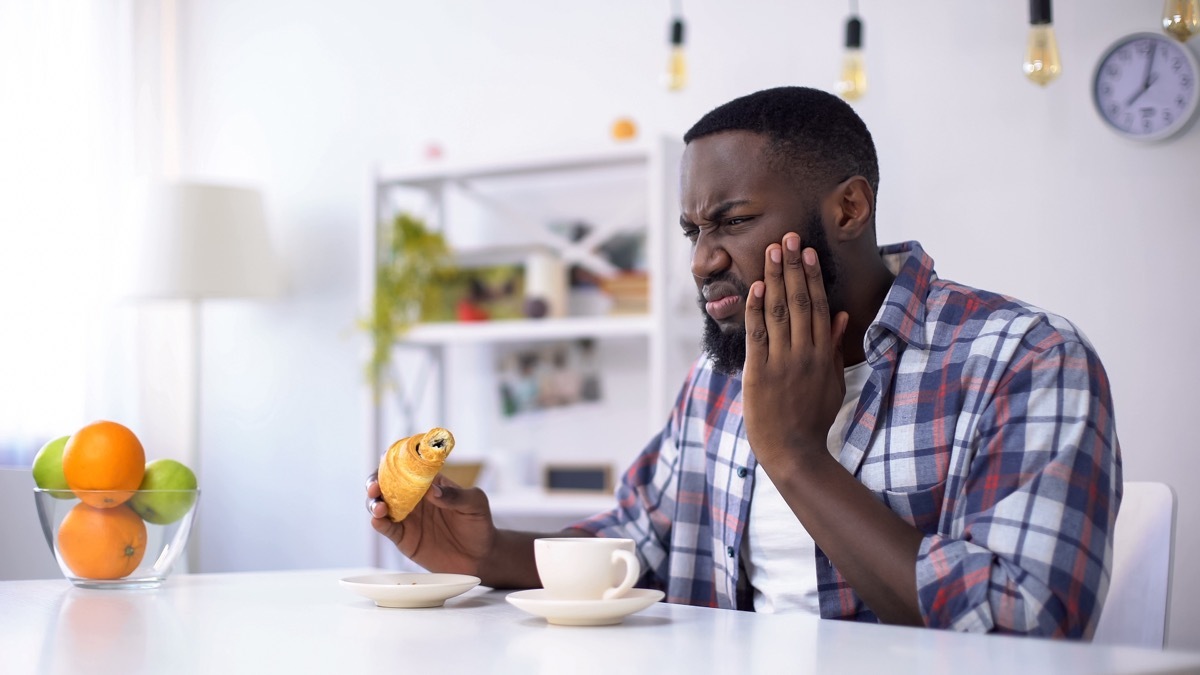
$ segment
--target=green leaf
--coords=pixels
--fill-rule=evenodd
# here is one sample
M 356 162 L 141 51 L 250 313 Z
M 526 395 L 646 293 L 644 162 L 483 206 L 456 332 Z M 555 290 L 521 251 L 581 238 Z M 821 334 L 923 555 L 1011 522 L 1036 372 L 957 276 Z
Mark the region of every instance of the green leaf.
M 366 375 L 377 397 L 385 385 L 393 348 L 415 321 L 419 320 L 445 297 L 440 282 L 456 276 L 449 247 L 441 233 L 431 231 L 423 220 L 407 212 L 401 212 L 388 224 L 380 226 L 380 252 L 375 271 L 375 291 L 370 315 L 360 322 L 372 336 L 372 355 L 366 366 Z

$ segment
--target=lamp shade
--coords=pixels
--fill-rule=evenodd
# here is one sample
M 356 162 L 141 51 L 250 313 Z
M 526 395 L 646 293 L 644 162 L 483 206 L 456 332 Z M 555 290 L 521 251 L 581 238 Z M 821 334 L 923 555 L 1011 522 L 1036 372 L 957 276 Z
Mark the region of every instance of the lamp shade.
M 262 198 L 258 190 L 231 186 L 185 182 L 164 183 L 150 190 L 145 204 L 130 296 L 143 299 L 181 299 L 265 297 L 279 293 L 280 280 L 266 225 Z

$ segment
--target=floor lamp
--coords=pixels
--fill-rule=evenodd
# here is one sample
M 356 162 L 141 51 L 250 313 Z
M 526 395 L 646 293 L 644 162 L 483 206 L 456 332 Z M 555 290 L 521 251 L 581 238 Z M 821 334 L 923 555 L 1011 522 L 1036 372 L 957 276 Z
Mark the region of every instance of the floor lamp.
M 139 251 L 132 292 L 133 297 L 144 300 L 181 300 L 189 303 L 191 342 L 191 446 L 188 453 L 193 469 L 200 475 L 202 459 L 201 450 L 202 301 L 213 299 L 271 297 L 280 291 L 280 277 L 268 234 L 261 195 L 257 190 L 239 187 L 191 182 L 169 182 L 157 186 L 148 192 L 138 246 Z M 194 535 L 188 547 L 188 571 L 197 571 L 200 547 Z

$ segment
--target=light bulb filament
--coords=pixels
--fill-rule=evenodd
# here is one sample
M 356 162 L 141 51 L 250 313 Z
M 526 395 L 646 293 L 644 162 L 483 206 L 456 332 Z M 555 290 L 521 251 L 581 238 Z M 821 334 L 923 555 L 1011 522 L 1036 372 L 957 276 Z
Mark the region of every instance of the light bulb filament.
M 845 101 L 857 101 L 865 95 L 867 88 L 867 82 L 864 55 L 862 50 L 863 40 L 863 22 L 856 16 L 852 15 L 847 21 L 845 43 L 846 50 L 839 78 L 835 85 L 835 90 Z
M 1061 74 L 1061 65 L 1057 43 L 1052 24 L 1046 23 L 1032 25 L 1030 31 L 1024 64 L 1024 72 L 1031 81 L 1043 86 L 1055 79 Z
M 1200 32 L 1200 0 L 1166 0 L 1164 7 L 1163 30 L 1180 41 L 1185 42 L 1198 32 Z
M 684 50 L 684 24 L 681 18 L 677 18 L 672 22 L 670 40 L 671 45 L 666 74 L 666 84 L 669 91 L 681 91 L 687 84 L 687 68 Z

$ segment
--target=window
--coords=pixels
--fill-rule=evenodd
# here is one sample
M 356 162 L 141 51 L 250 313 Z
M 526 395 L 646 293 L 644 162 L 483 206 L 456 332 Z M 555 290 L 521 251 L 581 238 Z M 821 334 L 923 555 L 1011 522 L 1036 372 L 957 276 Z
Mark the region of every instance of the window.
M 105 345 L 103 326 L 113 289 L 116 231 L 124 172 L 121 167 L 122 119 L 119 93 L 123 85 L 123 50 L 129 5 L 121 2 L 94 2 L 87 0 L 0 0 L 0 149 L 0 268 L 0 465 L 27 465 L 45 440 L 68 433 L 87 421 L 89 378 Z

